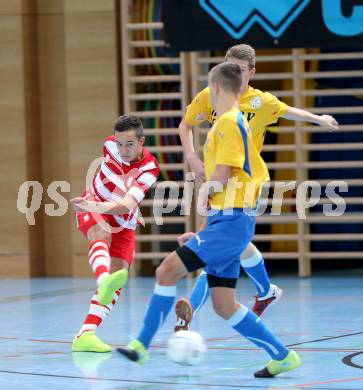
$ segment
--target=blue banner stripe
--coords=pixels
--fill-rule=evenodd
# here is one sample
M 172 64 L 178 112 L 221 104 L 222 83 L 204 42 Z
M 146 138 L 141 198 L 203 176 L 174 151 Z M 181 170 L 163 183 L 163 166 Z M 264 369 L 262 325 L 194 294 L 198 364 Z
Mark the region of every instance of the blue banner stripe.
M 248 147 L 247 131 L 245 127 L 244 128 L 243 115 L 240 111 L 237 116 L 237 123 L 241 133 L 244 145 L 245 155 L 245 160 L 244 164 L 243 169 L 249 176 L 252 176 L 249 162 Z

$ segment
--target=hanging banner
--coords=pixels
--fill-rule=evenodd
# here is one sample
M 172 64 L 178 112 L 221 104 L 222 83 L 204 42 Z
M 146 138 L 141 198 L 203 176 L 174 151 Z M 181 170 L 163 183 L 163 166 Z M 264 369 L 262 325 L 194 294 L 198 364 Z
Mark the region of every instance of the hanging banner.
M 244 42 L 256 47 L 270 48 L 275 47 L 288 48 L 311 47 L 336 47 L 341 46 L 352 47 L 363 46 L 363 0 L 167 0 L 162 3 L 165 27 L 165 39 L 170 49 L 176 51 L 187 51 L 225 49 L 235 44 Z

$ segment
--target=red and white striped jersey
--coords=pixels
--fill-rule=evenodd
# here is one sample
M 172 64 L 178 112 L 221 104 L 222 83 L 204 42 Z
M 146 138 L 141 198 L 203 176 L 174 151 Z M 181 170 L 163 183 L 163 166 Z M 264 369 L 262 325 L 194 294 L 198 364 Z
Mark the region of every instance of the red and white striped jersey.
M 155 183 L 159 174 L 159 164 L 155 157 L 144 147 L 143 150 L 143 157 L 140 161 L 128 163 L 122 160 L 119 154 L 115 140 L 115 136 L 109 136 L 105 141 L 103 150 L 104 158 L 100 171 L 95 175 L 90 190 L 102 201 L 117 201 L 122 199 L 127 195 L 132 195 L 139 204 L 142 201 L 150 187 Z M 121 226 L 128 229 L 135 229 L 138 223 L 138 210 L 129 214 L 121 215 L 113 215 L 116 222 Z

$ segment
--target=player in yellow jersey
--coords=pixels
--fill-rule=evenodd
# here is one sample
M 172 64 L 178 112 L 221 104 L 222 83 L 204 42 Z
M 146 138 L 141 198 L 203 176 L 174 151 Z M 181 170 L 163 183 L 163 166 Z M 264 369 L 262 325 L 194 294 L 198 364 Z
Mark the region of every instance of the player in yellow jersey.
M 146 362 L 148 355 L 147 351 L 152 339 L 172 308 L 176 293 L 176 283 L 189 273 L 203 267 L 206 271 L 214 309 L 233 329 L 269 354 L 272 360 L 261 370 L 255 372 L 255 377 L 272 377 L 278 374 L 292 370 L 300 366 L 300 358 L 295 352 L 285 347 L 253 312 L 237 302 L 235 288 L 239 276 L 240 256 L 252 238 L 255 228 L 255 217 L 245 210 L 255 207 L 261 184 L 269 178 L 267 168 L 258 151 L 249 132 L 247 123 L 238 106 L 238 96 L 242 78 L 240 67 L 236 64 L 224 63 L 213 68 L 209 74 L 209 83 L 211 90 L 211 102 L 218 115 L 218 119 L 209 134 L 204 148 L 205 176 L 207 181 L 199 193 L 199 201 L 201 205 L 210 206 L 205 227 L 179 248 L 168 256 L 157 268 L 155 288 L 144 319 L 143 327 L 137 339 L 133 340 L 124 348 L 118 348 L 117 351 L 129 359 L 141 363 Z
M 255 63 L 255 50 L 249 45 L 242 44 L 231 47 L 226 54 L 224 61 L 239 64 L 243 74 L 243 79 L 239 97 L 239 110 L 243 112 L 248 121 L 257 150 L 261 152 L 264 140 L 266 126 L 276 122 L 281 117 L 292 120 L 316 123 L 330 130 L 338 130 L 338 123 L 331 115 L 315 115 L 307 111 L 291 107 L 280 101 L 272 94 L 254 88 L 249 85 L 250 79 L 256 74 Z M 205 122 L 213 124 L 217 117 L 216 113 L 210 102 L 210 89 L 208 87 L 199 92 L 188 107 L 185 115 L 179 126 L 179 132 L 185 156 L 190 168 L 195 173 L 197 180 L 204 181 L 203 162 L 199 160 L 194 150 L 190 135 L 192 127 Z M 241 256 L 241 265 L 256 287 L 256 293 L 254 305 L 252 309 L 257 315 L 261 316 L 271 303 L 276 302 L 282 296 L 282 290 L 275 285 L 271 284 L 265 268 L 262 254 L 251 242 Z M 193 315 L 199 310 L 208 297 L 208 290 L 205 273 L 203 271 L 197 280 L 189 301 L 183 298 L 177 302 L 176 307 L 177 322 L 175 326 L 175 331 L 188 328 Z M 194 233 L 186 233 L 178 239 L 181 244 Z
M 330 115 L 316 115 L 301 109 L 289 106 L 279 100 L 273 95 L 267 92 L 263 92 L 248 85 L 256 72 L 255 64 L 256 60 L 255 55 L 255 51 L 251 46 L 244 44 L 231 47 L 227 52 L 224 61 L 239 64 L 243 73 L 243 80 L 239 98 L 239 108 L 245 115 L 248 121 L 252 133 L 252 137 L 258 150 L 261 151 L 263 144 L 265 135 L 266 127 L 276 122 L 281 117 L 289 120 L 315 123 L 329 130 L 338 130 L 339 126 L 336 120 Z M 208 87 L 197 94 L 187 109 L 186 113 L 179 126 L 179 132 L 186 158 L 188 163 L 198 179 L 204 181 L 204 176 L 203 163 L 198 158 L 190 141 L 190 132 L 193 126 L 197 126 L 204 122 L 208 122 L 212 125 L 216 119 L 216 114 L 211 105 L 209 98 L 210 91 Z

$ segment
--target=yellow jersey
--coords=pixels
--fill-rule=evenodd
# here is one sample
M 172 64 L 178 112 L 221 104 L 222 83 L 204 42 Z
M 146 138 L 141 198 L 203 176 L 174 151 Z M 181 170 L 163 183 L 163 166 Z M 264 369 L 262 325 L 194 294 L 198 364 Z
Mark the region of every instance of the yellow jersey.
M 247 118 L 257 150 L 261 152 L 265 136 L 265 127 L 276 122 L 280 116 L 287 112 L 288 105 L 280 101 L 272 94 L 255 89 L 250 86 L 245 93 L 240 95 L 239 106 L 240 110 L 244 115 Z M 213 124 L 217 118 L 215 111 L 212 108 L 209 98 L 209 86 L 197 94 L 191 103 L 187 107 L 185 119 L 189 126 L 196 126 L 206 121 Z
M 228 184 L 224 186 L 222 192 L 216 192 L 210 196 L 209 202 L 210 208 L 221 210 L 231 208 L 254 208 L 258 197 L 260 193 L 260 187 L 262 183 L 269 180 L 269 176 L 267 167 L 255 145 L 248 127 L 248 123 L 243 114 L 235 108 L 223 114 L 214 124 L 208 133 L 204 149 L 204 164 L 206 180 L 209 181 L 216 168 L 216 164 L 225 165 L 232 167 L 232 174 Z

